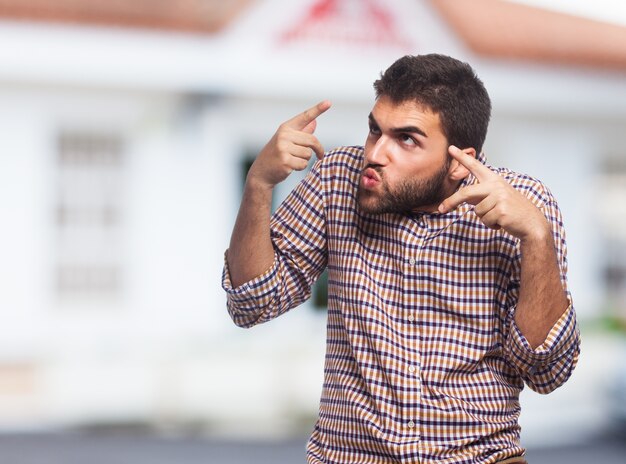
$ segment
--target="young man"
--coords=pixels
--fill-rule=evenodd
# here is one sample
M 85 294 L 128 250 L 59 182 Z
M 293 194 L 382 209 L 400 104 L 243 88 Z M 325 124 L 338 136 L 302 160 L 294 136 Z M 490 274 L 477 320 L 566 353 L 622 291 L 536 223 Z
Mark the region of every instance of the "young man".
M 309 298 L 311 284 L 328 268 L 328 319 L 325 376 L 318 420 L 307 447 L 308 463 L 525 463 L 519 437 L 519 395 L 525 383 L 536 392 L 549 393 L 568 380 L 579 355 L 579 333 L 566 281 L 566 245 L 561 215 L 555 199 L 542 183 L 527 176 L 486 166 L 481 152 L 490 116 L 490 97 L 469 65 L 439 54 L 399 58 L 375 83 L 376 102 L 369 116 L 369 133 L 364 147 L 342 147 L 325 154 L 314 134 L 316 118 L 331 107 L 325 101 L 282 124 L 251 167 L 226 260 L 223 282 L 231 316 L 237 325 L 248 327 L 272 319 Z M 320 159 L 270 219 L 271 190 L 294 170 L 304 170 L 313 150 Z

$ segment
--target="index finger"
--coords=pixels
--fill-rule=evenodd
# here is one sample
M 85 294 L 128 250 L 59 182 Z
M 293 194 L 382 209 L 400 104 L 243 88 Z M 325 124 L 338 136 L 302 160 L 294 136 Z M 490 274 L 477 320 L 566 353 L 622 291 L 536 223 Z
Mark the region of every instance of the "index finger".
M 325 100 L 321 102 L 290 119 L 284 123 L 284 125 L 300 130 L 304 129 L 305 127 L 330 108 L 332 104 L 329 100 Z
M 448 151 L 452 157 L 466 168 L 477 178 L 479 182 L 483 182 L 493 177 L 499 175 L 492 171 L 486 166 L 481 163 L 471 155 L 464 152 L 454 145 L 450 145 Z

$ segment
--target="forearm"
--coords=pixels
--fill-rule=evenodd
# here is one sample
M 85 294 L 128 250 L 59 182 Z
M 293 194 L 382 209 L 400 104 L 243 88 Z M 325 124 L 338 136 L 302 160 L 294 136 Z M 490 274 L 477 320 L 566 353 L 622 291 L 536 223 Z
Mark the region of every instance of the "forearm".
M 241 204 L 232 234 L 227 256 L 228 265 L 232 286 L 237 287 L 264 273 L 273 263 L 274 252 L 270 236 L 270 224 L 272 193 L 272 189 L 260 184 L 249 178 L 246 183 Z
M 546 227 L 538 229 L 531 235 L 521 240 L 521 261 L 520 292 L 514 321 L 533 349 L 541 345 L 552 328 L 569 306 L 569 302 L 563 286 L 555 248 L 550 228 L 546 223 Z

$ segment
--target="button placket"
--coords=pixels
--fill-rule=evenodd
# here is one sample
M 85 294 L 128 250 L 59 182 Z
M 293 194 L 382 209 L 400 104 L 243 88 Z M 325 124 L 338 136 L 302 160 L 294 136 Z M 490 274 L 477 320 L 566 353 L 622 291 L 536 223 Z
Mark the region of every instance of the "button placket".
M 417 312 L 420 297 L 416 293 L 418 282 L 421 255 L 428 232 L 423 219 L 414 216 L 405 223 L 409 228 L 404 236 L 404 256 L 403 271 L 406 277 L 404 281 L 405 309 L 405 326 L 407 341 L 404 352 L 403 381 L 405 388 L 402 411 L 404 426 L 411 431 L 411 436 L 419 435 L 420 409 L 417 405 L 421 396 L 421 373 L 419 347 L 416 337 L 418 329 L 417 323 L 419 316 Z

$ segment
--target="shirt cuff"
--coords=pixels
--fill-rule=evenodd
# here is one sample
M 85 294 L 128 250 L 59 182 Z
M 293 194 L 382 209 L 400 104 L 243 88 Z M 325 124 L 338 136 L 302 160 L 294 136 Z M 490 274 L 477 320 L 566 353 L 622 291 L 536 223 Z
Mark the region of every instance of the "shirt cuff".
M 541 371 L 550 364 L 560 358 L 560 355 L 567 352 L 573 341 L 573 337 L 577 337 L 577 328 L 575 314 L 573 307 L 570 302 L 570 305 L 551 329 L 544 342 L 533 350 L 530 344 L 517 325 L 513 318 L 511 322 L 511 327 L 508 345 L 511 352 L 518 362 L 516 363 L 519 367 L 523 367 L 526 374 L 532 375 Z
M 236 305 L 238 309 L 247 310 L 257 310 L 268 305 L 273 300 L 274 292 L 279 282 L 278 269 L 278 256 L 274 251 L 274 259 L 270 268 L 262 274 L 247 282 L 237 287 L 233 288 L 231 280 L 226 251 L 224 255 L 224 264 L 222 278 L 222 287 L 227 294 L 229 305 L 232 304 Z

